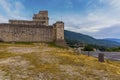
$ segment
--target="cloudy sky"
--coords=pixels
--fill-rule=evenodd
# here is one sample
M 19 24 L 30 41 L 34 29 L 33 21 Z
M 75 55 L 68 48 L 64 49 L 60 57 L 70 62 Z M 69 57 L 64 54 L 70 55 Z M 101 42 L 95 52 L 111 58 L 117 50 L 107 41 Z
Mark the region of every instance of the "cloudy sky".
M 38 13 L 39 10 L 47 10 L 49 11 L 50 23 L 51 24 L 59 20 L 61 20 L 65 22 L 65 29 L 67 30 L 74 31 L 76 32 L 85 34 L 90 35 L 96 38 L 120 38 L 120 0 L 0 0 L 0 23 L 8 22 L 9 19 L 23 19 L 27 20 L 29 19 L 31 20 L 34 13 Z

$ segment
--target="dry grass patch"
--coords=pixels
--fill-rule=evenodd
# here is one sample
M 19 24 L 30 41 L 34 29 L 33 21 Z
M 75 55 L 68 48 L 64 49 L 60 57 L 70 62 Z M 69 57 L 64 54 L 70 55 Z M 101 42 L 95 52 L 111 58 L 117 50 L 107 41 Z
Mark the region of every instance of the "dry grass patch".
M 75 54 L 73 50 L 71 49 L 66 49 L 58 47 L 51 46 L 44 43 L 40 43 L 24 44 L 5 44 L 4 42 L 3 47 L 0 44 L 0 80 L 8 79 L 9 80 L 119 80 L 120 78 L 120 62 L 106 60 L 104 63 L 100 63 L 96 58 L 86 56 L 81 54 L 79 55 Z

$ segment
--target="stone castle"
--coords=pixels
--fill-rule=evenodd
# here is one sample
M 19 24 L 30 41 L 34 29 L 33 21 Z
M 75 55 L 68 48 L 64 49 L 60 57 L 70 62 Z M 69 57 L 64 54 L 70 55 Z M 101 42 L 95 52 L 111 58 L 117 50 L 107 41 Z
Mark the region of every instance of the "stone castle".
M 64 23 L 61 21 L 59 21 L 52 25 L 49 25 L 49 22 L 48 11 L 41 11 L 37 14 L 34 14 L 33 16 L 33 20 L 29 21 L 25 20 L 9 20 L 9 23 L 1 23 L 0 26 L 0 40 L 6 42 L 49 42 L 60 41 L 64 41 Z

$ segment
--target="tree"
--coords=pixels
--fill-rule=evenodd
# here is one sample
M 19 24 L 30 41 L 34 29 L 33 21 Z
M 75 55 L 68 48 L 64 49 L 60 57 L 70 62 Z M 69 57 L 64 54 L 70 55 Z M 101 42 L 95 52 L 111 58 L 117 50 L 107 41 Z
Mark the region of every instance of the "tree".
M 94 48 L 92 46 L 88 45 L 84 47 L 86 48 L 82 49 L 85 51 L 93 51 Z

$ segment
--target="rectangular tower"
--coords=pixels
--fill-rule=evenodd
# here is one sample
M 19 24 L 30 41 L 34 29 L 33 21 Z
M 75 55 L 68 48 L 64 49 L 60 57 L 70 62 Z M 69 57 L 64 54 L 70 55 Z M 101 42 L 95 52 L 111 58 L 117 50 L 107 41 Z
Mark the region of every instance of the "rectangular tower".
M 54 24 L 54 29 L 55 37 L 54 35 L 56 45 L 63 47 L 67 47 L 67 45 L 64 39 L 64 23 L 61 21 L 59 21 Z
M 44 25 L 48 26 L 49 24 L 49 22 L 48 11 L 41 11 L 37 14 L 34 14 L 33 19 L 33 21 L 36 21 L 42 23 L 42 25 Z
M 56 42 L 58 40 L 64 40 L 64 23 L 61 21 L 59 21 L 54 24 L 55 34 L 55 38 Z

